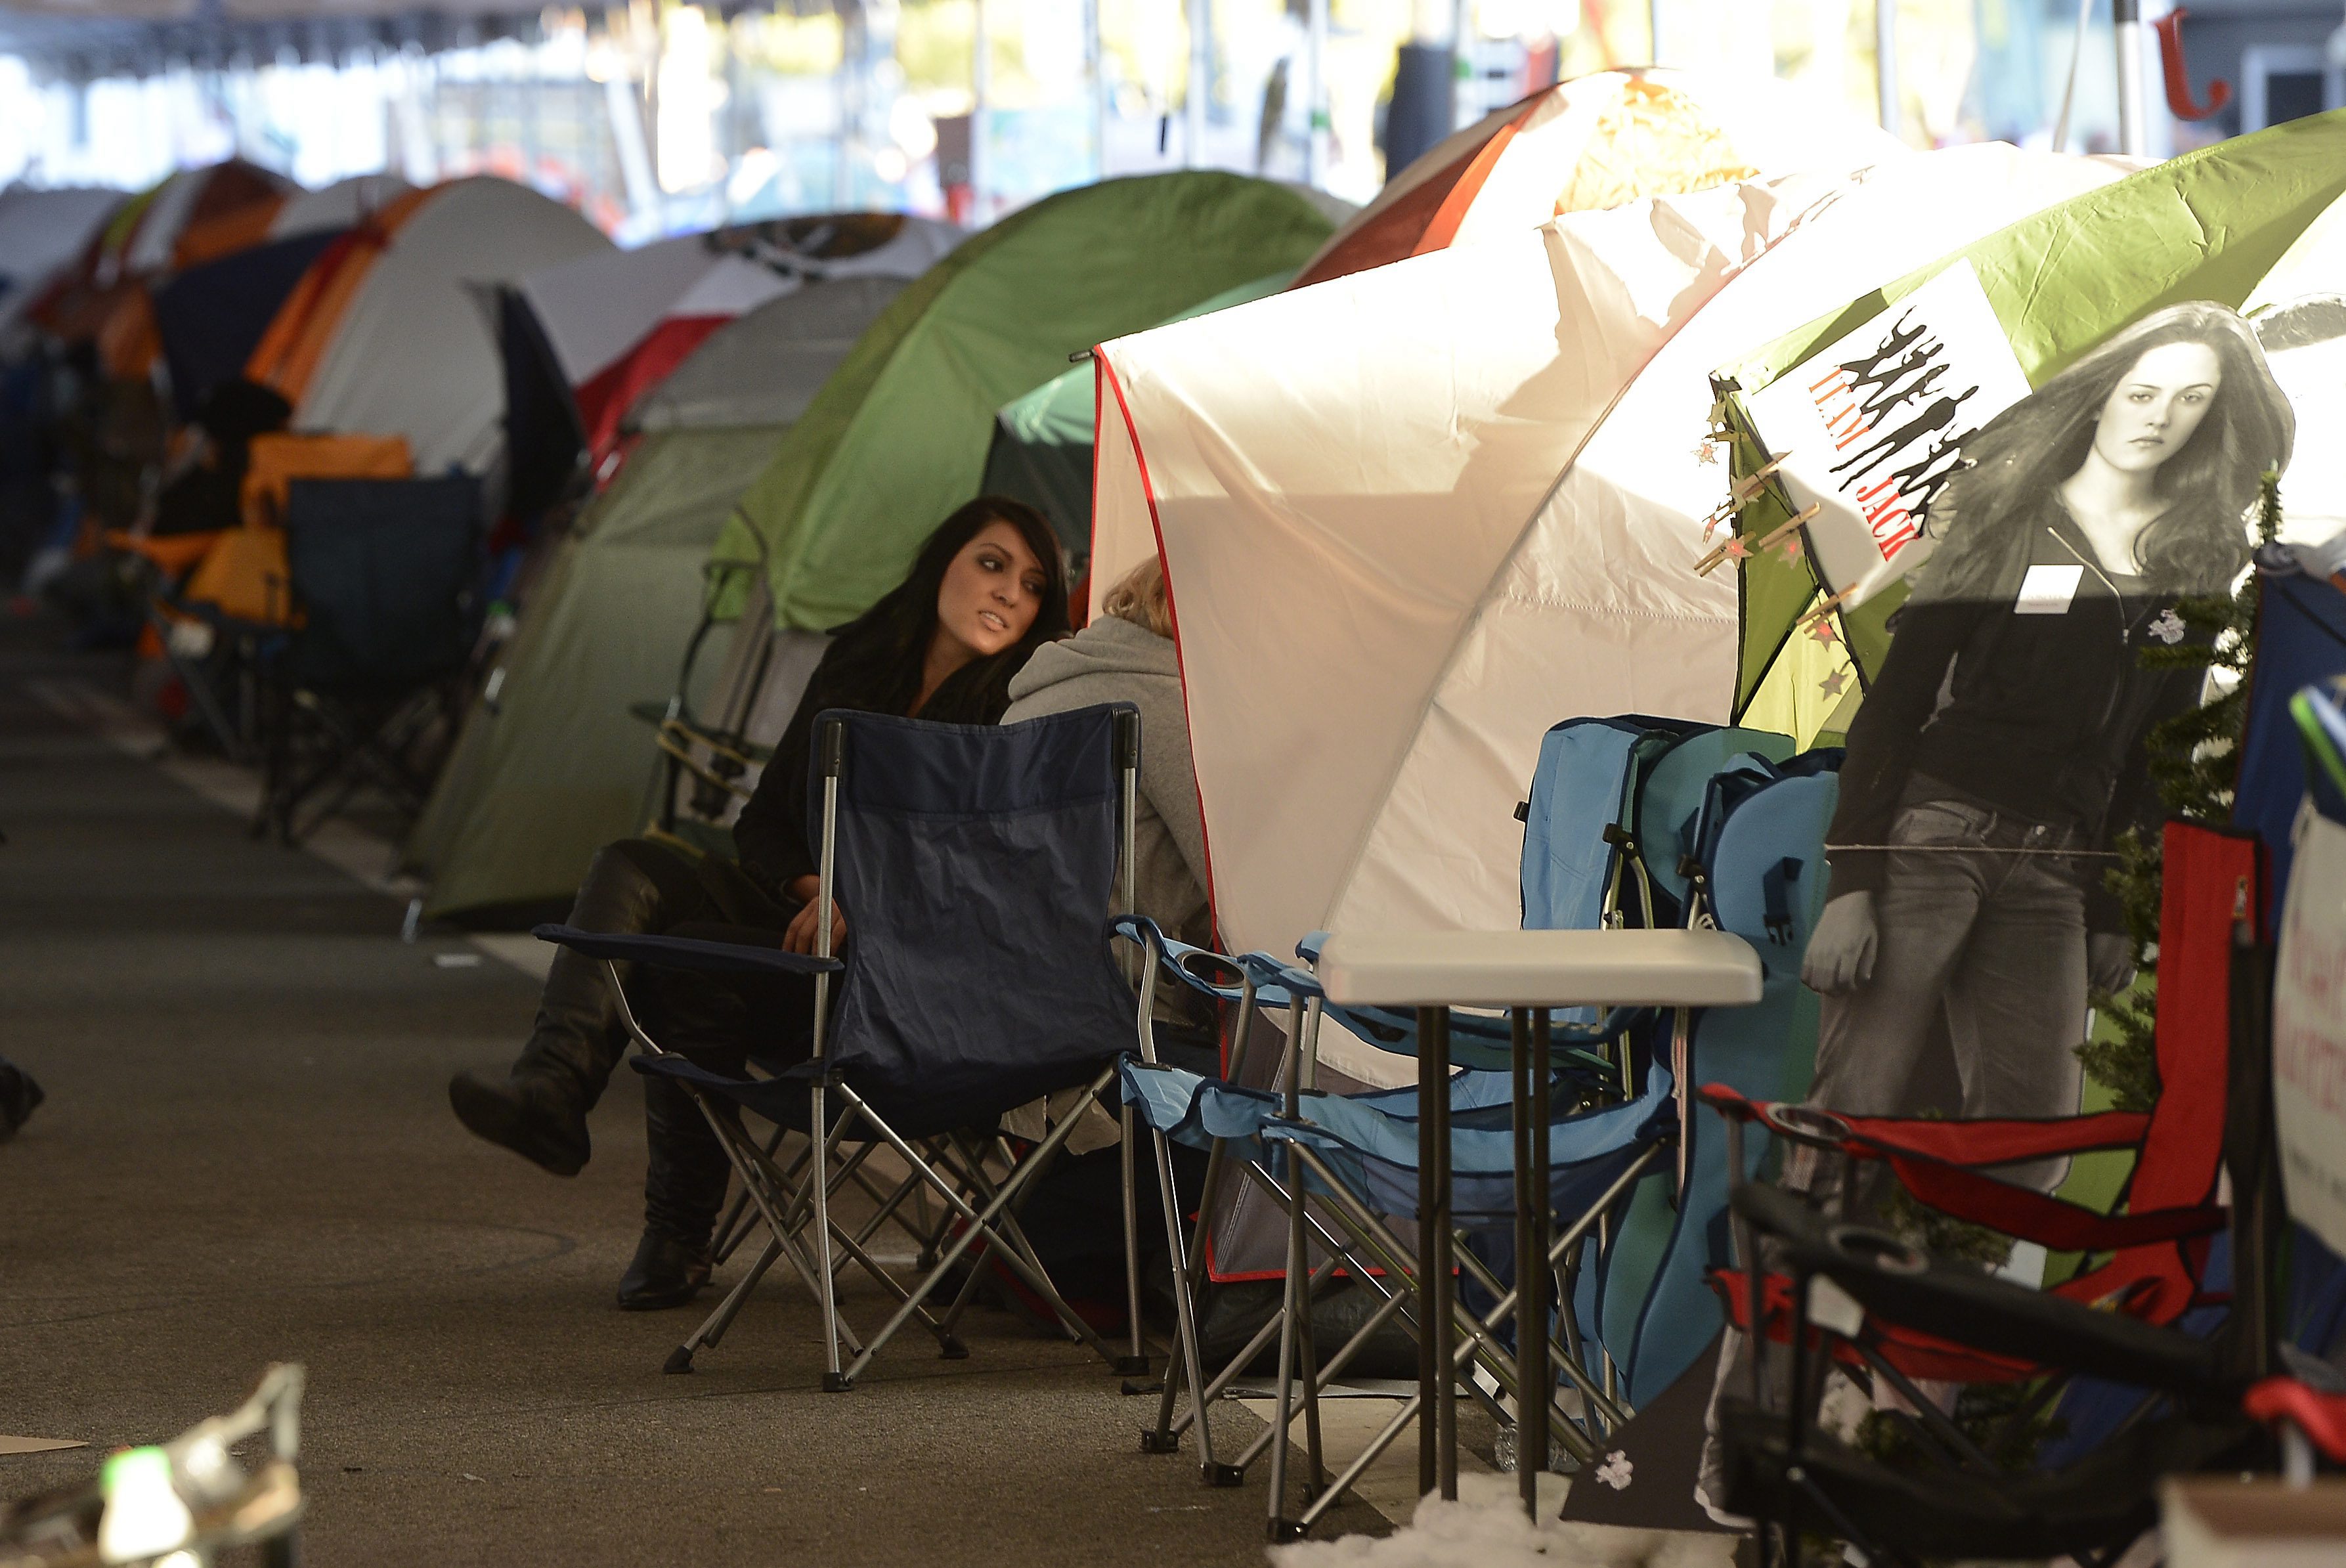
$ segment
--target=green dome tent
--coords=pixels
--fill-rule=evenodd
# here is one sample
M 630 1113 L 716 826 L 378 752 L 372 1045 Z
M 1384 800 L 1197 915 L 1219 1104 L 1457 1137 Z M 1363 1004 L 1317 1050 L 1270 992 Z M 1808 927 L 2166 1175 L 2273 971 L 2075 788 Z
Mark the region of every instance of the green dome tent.
M 1086 361 L 1062 373 L 1001 409 L 996 415 L 981 488 L 984 494 L 1009 495 L 1042 511 L 1070 552 L 1080 557 L 1089 553 L 1096 402 L 1095 371 Z M 1225 290 L 1169 320 L 1183 321 L 1260 299 L 1285 289 L 1295 275 L 1295 269 L 1286 269 Z
M 1302 261 L 1333 231 L 1332 214 L 1313 193 L 1253 178 L 1201 170 L 1116 179 L 1061 192 L 1021 210 L 964 242 L 913 284 L 874 325 L 787 436 L 724 530 L 715 553 L 719 563 L 762 563 L 775 627 L 821 631 L 852 619 L 899 581 L 926 535 L 956 505 L 980 493 L 996 411 L 1066 371 L 1069 357 L 1110 338 L 1143 330 L 1222 291 Z M 748 597 L 737 590 L 725 608 L 738 614 Z
M 629 706 L 670 696 L 705 598 L 703 566 L 721 524 L 834 369 L 906 284 L 901 279 L 855 278 L 811 282 L 742 316 L 712 334 L 630 414 L 639 444 L 562 541 L 489 687 L 470 711 L 456 748 L 408 842 L 404 860 L 434 878 L 426 912 L 493 923 L 568 900 L 596 847 L 642 828 L 638 811 L 655 756 L 649 729 Z

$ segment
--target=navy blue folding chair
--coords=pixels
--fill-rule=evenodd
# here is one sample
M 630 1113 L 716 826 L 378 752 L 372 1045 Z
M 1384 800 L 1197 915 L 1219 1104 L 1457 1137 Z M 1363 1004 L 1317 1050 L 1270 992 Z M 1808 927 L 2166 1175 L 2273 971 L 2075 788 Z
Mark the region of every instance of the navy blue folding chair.
M 659 1046 L 628 1010 L 638 1071 L 675 1078 L 703 1107 L 768 1234 L 760 1258 L 668 1364 L 685 1371 L 697 1349 L 716 1344 L 766 1269 L 786 1258 L 816 1292 L 825 1320 L 826 1390 L 846 1390 L 902 1327 L 917 1319 L 950 1358 L 964 1353 L 953 1329 L 973 1296 L 974 1270 L 942 1318 L 927 1305 L 964 1256 L 978 1247 L 1037 1294 L 1066 1329 L 1120 1371 L 1139 1371 L 1137 1308 L 1130 1351 L 1112 1351 L 1065 1301 L 1017 1225 L 1017 1203 L 1080 1123 L 1070 1114 L 1023 1151 L 997 1131 L 1004 1115 L 1043 1095 L 1079 1085 L 1106 1105 L 1132 1026 L 1136 995 L 1110 953 L 1108 921 L 1129 899 L 1130 843 L 1140 738 L 1137 710 L 1117 704 L 997 727 L 948 725 L 837 710 L 817 718 L 810 833 L 820 847 L 819 908 L 836 901 L 852 933 L 842 954 L 830 952 L 831 921 L 818 921 L 817 954 L 665 937 L 609 936 L 550 926 L 538 934 L 607 962 L 812 975 L 816 995 L 811 1058 L 763 1077 L 721 1075 Z M 898 1279 L 864 1245 L 888 1211 L 919 1192 L 943 1201 L 953 1233 L 937 1235 L 916 1281 Z M 832 1195 L 867 1155 L 884 1146 L 906 1169 L 880 1215 L 852 1232 L 832 1215 Z M 837 1278 L 842 1258 L 873 1278 L 897 1305 L 879 1331 L 862 1338 L 841 1313 Z M 745 1130 L 743 1111 L 810 1137 L 801 1181 Z M 1128 871 L 1118 900 L 1118 856 Z

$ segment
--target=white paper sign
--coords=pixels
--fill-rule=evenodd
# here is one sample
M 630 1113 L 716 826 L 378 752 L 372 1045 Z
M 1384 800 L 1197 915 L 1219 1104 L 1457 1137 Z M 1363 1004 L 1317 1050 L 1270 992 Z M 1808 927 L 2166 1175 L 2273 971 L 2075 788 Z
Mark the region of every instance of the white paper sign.
M 2014 607 L 2016 614 L 2066 614 L 2073 602 L 2083 575 L 2083 565 L 2039 565 L 2028 567 Z
M 1771 455 L 1784 458 L 1779 473 L 1794 507 L 1821 506 L 1807 528 L 1813 562 L 1822 581 L 1851 606 L 1859 605 L 1925 558 L 1932 542 L 1924 529 L 1927 504 L 1960 463 L 1963 443 L 1995 415 L 2028 395 L 2031 389 L 1968 260 L 1960 260 L 1912 294 L 1745 400 L 1758 433 Z
M 2296 851 L 2281 926 L 2273 1012 L 2275 1102 L 2287 1207 L 2294 1219 L 2310 1227 L 2331 1250 L 2346 1253 L 2346 828 L 2321 816 L 2303 807 L 2296 830 Z

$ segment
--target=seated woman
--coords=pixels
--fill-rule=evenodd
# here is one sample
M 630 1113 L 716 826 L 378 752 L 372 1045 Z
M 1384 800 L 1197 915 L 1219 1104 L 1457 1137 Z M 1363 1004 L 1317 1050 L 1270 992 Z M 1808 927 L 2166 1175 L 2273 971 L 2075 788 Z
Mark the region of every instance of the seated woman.
M 844 708 L 965 723 L 994 723 L 1008 704 L 1010 682 L 1037 649 L 1067 631 L 1066 590 L 1057 546 L 1044 517 L 1020 502 L 989 495 L 958 509 L 932 534 L 905 581 L 860 618 L 837 630 L 733 833 L 740 860 L 700 859 L 649 840 L 621 840 L 597 852 L 568 920 L 584 930 L 761 941 L 803 953 L 816 949 L 816 853 L 807 838 L 809 765 L 814 718 L 824 709 Z M 532 1035 L 503 1084 L 460 1073 L 449 1084 L 452 1107 L 468 1130 L 561 1176 L 576 1175 L 591 1154 L 586 1117 L 625 1052 L 627 1037 L 599 964 L 564 949 L 553 962 Z M 682 1305 L 708 1282 L 709 1237 L 730 1167 L 690 1097 L 670 1079 L 646 1081 L 648 1152 L 645 1233 L 618 1289 L 619 1305 L 636 1310 Z M 784 980 L 731 983 L 662 971 L 627 977 L 630 998 L 652 1017 L 654 1034 L 719 1070 L 738 1072 L 755 1038 L 763 1062 L 805 1059 L 812 1020 L 811 984 Z M 830 911 L 834 952 L 848 939 L 845 915 Z
M 1118 581 L 1102 599 L 1102 615 L 1074 637 L 1040 648 L 1011 685 L 1007 723 L 1105 703 L 1129 702 L 1139 708 L 1142 722 L 1141 765 L 1135 825 L 1135 905 L 1172 938 L 1210 947 L 1205 843 L 1164 569 L 1154 556 Z M 1123 1291 L 1121 1183 L 1116 1122 L 1103 1112 L 1091 1112 L 1098 1128 L 1078 1128 L 1062 1158 L 1038 1180 L 1020 1216 L 1022 1226 L 1070 1303 L 1104 1329 L 1113 1329 Z M 1212 1011 L 1192 992 L 1161 975 L 1152 1008 L 1160 1058 L 1198 1072 L 1219 1071 Z M 1176 1145 L 1176 1181 L 1194 1204 L 1204 1158 Z M 1162 1227 L 1142 1225 L 1143 1248 L 1161 1251 Z M 1143 1157 L 1135 1171 L 1144 1186 L 1154 1188 L 1154 1162 Z M 1140 1194 L 1143 1216 L 1155 1212 L 1153 1190 Z M 1003 1283 L 1016 1296 L 1022 1288 L 1005 1276 Z

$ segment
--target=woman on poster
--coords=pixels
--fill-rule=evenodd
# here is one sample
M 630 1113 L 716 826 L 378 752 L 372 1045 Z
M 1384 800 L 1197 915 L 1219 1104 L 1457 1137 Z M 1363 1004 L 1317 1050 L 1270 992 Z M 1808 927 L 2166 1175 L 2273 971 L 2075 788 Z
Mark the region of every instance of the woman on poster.
M 2198 301 L 2160 311 L 2103 343 L 1980 431 L 1933 509 L 1937 551 L 1920 571 L 1882 667 L 1850 730 L 1838 810 L 1828 837 L 1831 891 L 1804 961 L 1803 980 L 1824 997 L 1811 1104 L 1848 1114 L 2048 1117 L 2076 1113 L 2089 989 L 2116 994 L 2132 983 L 2131 955 L 2120 907 L 2104 882 L 2116 836 L 2158 817 L 2144 743 L 2152 726 L 2198 700 L 2198 671 L 2144 667 L 2143 646 L 2183 639 L 2178 598 L 2226 592 L 2249 558 L 2249 514 L 2264 472 L 2288 463 L 2295 421 L 2249 327 L 2229 308 Z M 1922 1104 L 1927 1052 L 1943 1030 L 1961 1086 L 1961 1105 Z M 2007 1175 L 2048 1188 L 2062 1174 L 2057 1160 Z

